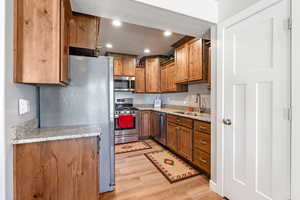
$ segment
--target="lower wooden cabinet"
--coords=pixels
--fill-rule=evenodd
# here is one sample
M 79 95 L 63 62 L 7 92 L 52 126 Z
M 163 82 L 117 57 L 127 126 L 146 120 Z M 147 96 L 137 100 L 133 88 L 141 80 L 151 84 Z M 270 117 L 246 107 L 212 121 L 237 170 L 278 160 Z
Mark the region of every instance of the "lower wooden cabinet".
M 192 161 L 192 156 L 193 144 L 192 146 L 193 133 L 192 129 L 187 128 L 183 127 L 179 127 L 178 134 L 177 133 L 178 140 L 177 145 L 178 143 L 178 153 L 185 158 L 191 161 Z
M 39 143 L 20 144 L 14 145 L 14 200 L 46 199 L 61 200 L 72 200 L 76 199 L 81 200 L 85 199 L 94 200 L 98 200 L 99 182 L 99 165 L 98 142 L 98 137 L 93 137 L 89 138 L 86 138 L 67 140 L 43 142 Z
M 139 135 L 140 139 L 146 139 L 150 137 L 151 135 L 151 111 L 140 111 L 140 129 L 139 133 L 140 133 Z
M 210 155 L 196 148 L 193 151 L 193 163 L 197 166 L 203 170 L 207 173 L 210 174 L 210 163 L 211 163 L 210 159 Z
M 177 145 L 177 137 L 178 129 L 177 125 L 172 123 L 168 123 L 167 126 L 167 146 L 171 149 L 175 151 L 177 151 L 178 150 Z

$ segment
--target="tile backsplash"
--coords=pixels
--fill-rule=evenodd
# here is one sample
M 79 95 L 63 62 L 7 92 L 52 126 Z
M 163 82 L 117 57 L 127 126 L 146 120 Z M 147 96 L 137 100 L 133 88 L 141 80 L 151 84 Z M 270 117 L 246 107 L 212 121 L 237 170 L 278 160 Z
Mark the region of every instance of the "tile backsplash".
M 134 104 L 153 104 L 154 101 L 156 97 L 161 97 L 163 105 L 164 104 L 182 106 L 184 106 L 199 107 L 199 103 L 196 103 L 197 94 L 201 94 L 201 101 L 203 105 L 202 106 L 208 109 L 210 109 L 211 105 L 210 104 L 210 91 L 207 84 L 196 84 L 194 85 L 189 85 L 189 92 L 179 93 L 156 94 L 137 94 L 126 92 L 116 92 L 115 94 L 115 98 L 133 98 L 134 100 Z

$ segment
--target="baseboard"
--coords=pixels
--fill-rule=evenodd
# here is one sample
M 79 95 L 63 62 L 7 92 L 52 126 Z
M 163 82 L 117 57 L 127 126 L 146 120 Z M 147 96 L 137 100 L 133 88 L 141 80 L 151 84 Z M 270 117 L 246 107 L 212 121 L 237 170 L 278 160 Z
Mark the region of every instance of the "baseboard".
M 216 193 L 218 193 L 217 190 L 217 185 L 214 181 L 210 180 L 209 183 L 210 190 L 211 190 Z

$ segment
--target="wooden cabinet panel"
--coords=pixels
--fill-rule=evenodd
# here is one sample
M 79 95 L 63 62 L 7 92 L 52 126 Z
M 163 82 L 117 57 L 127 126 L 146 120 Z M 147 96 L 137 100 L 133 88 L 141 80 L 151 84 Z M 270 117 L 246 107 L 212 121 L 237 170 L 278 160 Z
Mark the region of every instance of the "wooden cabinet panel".
M 181 46 L 177 48 L 176 48 L 175 52 L 176 68 L 176 83 L 186 83 L 188 80 L 188 46 L 189 45 L 185 44 Z
M 202 45 L 202 39 L 197 39 L 188 43 L 188 48 L 189 72 L 189 81 L 200 81 L 204 79 L 203 68 L 203 61 L 202 63 L 203 58 Z
M 146 92 L 149 93 L 159 93 L 160 91 L 160 65 L 159 58 L 147 58 L 146 61 Z
M 210 174 L 210 163 L 211 163 L 210 159 L 210 155 L 197 149 L 194 149 L 193 154 L 193 163 L 197 166 L 202 169 L 207 173 Z
M 168 76 L 167 81 L 167 91 L 173 92 L 171 91 L 174 91 L 174 93 L 177 89 L 176 84 L 176 70 L 175 63 L 171 63 L 167 68 L 167 78 Z
M 69 35 L 70 29 L 69 23 L 71 15 L 71 11 L 70 2 L 69 0 L 61 0 L 61 24 L 62 22 L 61 29 L 61 63 L 60 80 L 65 83 L 69 83 L 69 69 L 68 64 L 69 66 L 69 49 L 70 39 Z
M 197 148 L 209 154 L 211 153 L 211 136 L 207 134 L 196 131 L 194 133 L 194 148 Z
M 193 149 L 192 141 L 193 133 L 192 129 L 187 128 L 183 127 L 179 127 L 178 136 L 178 153 L 182 156 L 191 161 L 192 161 L 192 147 Z
M 168 121 L 167 126 L 167 146 L 171 149 L 175 151 L 177 151 L 177 136 L 178 128 L 176 124 L 170 123 Z
M 167 92 L 168 90 L 167 86 L 167 82 L 169 77 L 167 77 L 168 73 L 167 75 L 167 67 L 165 67 L 161 69 L 161 92 Z
M 100 35 L 100 18 L 98 17 L 73 12 L 70 22 L 70 46 L 72 47 L 90 49 L 94 49 L 94 50 L 98 48 L 99 39 Z
M 170 122 L 180 125 L 181 126 L 182 126 L 192 129 L 193 127 L 193 120 L 188 118 L 178 116 L 174 115 L 168 115 L 167 119 L 169 123 Z
M 141 111 L 140 114 L 140 138 L 149 138 L 151 135 L 151 111 Z
M 114 75 L 117 76 L 122 76 L 123 72 L 122 61 L 122 57 L 120 56 L 114 56 L 114 62 L 113 60 L 114 68 Z
M 99 180 L 98 172 L 99 168 L 98 161 L 99 163 L 98 144 L 98 138 L 94 137 L 95 138 L 85 138 L 69 140 L 55 141 L 36 143 L 14 145 L 14 188 L 15 200 L 32 199 L 45 199 L 62 200 L 85 199 L 98 200 Z
M 46 0 L 42 1 L 24 0 L 15 0 L 14 7 L 14 81 L 20 83 L 53 84 L 64 84 L 68 81 L 67 73 L 68 75 L 67 68 L 68 52 L 67 48 L 69 41 L 66 32 L 68 32 L 68 26 L 66 22 L 68 16 L 67 9 L 69 9 L 69 2 L 62 0 Z
M 208 133 L 206 134 L 211 134 L 211 124 L 208 122 L 206 122 L 195 120 L 194 130 L 201 132 Z
M 124 56 L 122 61 L 123 69 L 123 74 L 121 75 L 126 76 L 132 77 L 135 76 L 136 60 L 134 57 L 129 57 L 125 56 L 125 58 Z
M 136 76 L 135 91 L 137 93 L 145 93 L 145 68 L 139 68 L 141 67 L 137 68 L 136 69 Z

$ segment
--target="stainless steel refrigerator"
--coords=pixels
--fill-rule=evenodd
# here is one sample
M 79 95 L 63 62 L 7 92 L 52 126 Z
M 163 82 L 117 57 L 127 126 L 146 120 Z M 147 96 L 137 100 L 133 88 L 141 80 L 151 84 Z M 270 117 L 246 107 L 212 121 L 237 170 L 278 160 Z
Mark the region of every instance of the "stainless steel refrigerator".
M 70 83 L 67 87 L 57 86 L 41 86 L 39 95 L 40 101 L 40 127 L 47 127 L 65 126 L 76 125 L 99 125 L 102 131 L 100 147 L 100 192 L 113 191 L 115 184 L 114 142 L 114 97 L 113 64 L 113 59 L 109 57 L 94 57 L 70 56 Z

